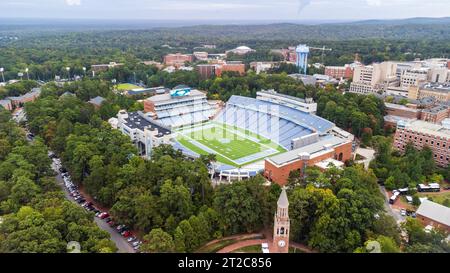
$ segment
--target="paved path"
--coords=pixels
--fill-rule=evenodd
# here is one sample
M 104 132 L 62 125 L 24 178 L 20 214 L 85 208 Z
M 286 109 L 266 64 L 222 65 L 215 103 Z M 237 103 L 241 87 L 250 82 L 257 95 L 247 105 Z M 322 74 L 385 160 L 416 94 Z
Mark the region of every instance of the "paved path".
M 236 235 L 228 237 L 218 240 L 210 241 L 207 245 L 213 244 L 223 240 L 234 239 L 241 240 L 233 244 L 225 247 L 218 251 L 217 253 L 229 253 L 248 246 L 252 246 L 257 245 L 261 246 L 262 243 L 268 243 L 271 254 L 274 252 L 272 248 L 272 233 L 271 229 L 266 229 L 262 233 L 246 234 Z M 309 253 L 314 253 L 317 252 L 304 245 L 299 243 L 290 242 L 290 246 L 299 249 L 304 252 Z M 261 236 L 265 239 L 249 239 L 257 236 Z
M 363 148 L 358 147 L 356 150 L 355 155 L 358 154 L 364 157 L 365 159 L 357 161 L 357 163 L 363 163 L 366 170 L 369 168 L 369 165 L 371 161 L 375 158 L 375 150 L 371 149 Z
M 389 204 L 389 200 L 390 196 L 389 195 L 383 186 L 379 186 L 380 190 L 383 194 L 385 198 L 384 199 L 384 205 L 386 213 L 392 216 L 397 222 L 399 224 L 405 220 L 405 217 L 401 216 L 400 211 L 396 209 L 393 209 L 391 205 Z
M 260 244 L 265 243 L 269 242 L 265 239 L 256 239 L 252 240 L 248 240 L 240 241 L 234 244 L 227 246 L 224 248 L 218 251 L 217 253 L 229 253 L 244 247 L 256 245 L 262 245 Z

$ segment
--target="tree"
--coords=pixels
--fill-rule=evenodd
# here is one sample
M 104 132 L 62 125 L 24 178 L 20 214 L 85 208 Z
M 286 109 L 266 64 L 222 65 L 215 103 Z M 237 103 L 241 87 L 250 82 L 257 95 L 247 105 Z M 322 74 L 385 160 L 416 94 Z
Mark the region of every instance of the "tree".
M 150 233 L 145 236 L 144 237 L 145 242 L 141 247 L 141 251 L 145 252 L 156 253 L 167 253 L 174 252 L 175 248 L 175 246 L 171 235 L 163 231 L 163 230 L 159 228 L 157 229 L 153 229 Z
M 214 199 L 214 208 L 221 216 L 225 234 L 233 234 L 241 232 L 251 232 L 261 228 L 265 217 L 264 212 L 267 207 L 266 199 L 267 193 L 262 185 L 260 180 L 257 178 L 242 182 L 236 182 L 230 185 L 218 187 Z
M 40 190 L 39 188 L 33 181 L 26 177 L 19 177 L 16 181 L 14 186 L 11 189 L 11 199 L 18 203 L 22 205 L 27 204 L 35 197 L 36 197 Z
M 193 207 L 191 198 L 189 190 L 185 186 L 181 184 L 175 184 L 170 180 L 166 180 L 162 186 L 160 192 L 159 206 L 161 211 L 162 215 L 166 218 L 172 215 L 179 221 L 186 218 L 192 213 Z

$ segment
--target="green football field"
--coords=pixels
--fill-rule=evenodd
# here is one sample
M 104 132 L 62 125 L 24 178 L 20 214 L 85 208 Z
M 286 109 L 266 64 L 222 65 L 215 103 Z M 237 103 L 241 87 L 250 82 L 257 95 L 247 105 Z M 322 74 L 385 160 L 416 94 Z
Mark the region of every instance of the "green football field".
M 272 142 L 268 139 L 240 128 L 213 122 L 210 122 L 177 130 L 177 141 L 187 148 L 198 154 L 216 154 L 216 158 L 219 162 L 233 166 L 239 167 L 261 160 L 265 158 L 285 151 L 282 147 Z
M 135 89 L 142 89 L 142 87 L 135 85 L 127 83 L 121 83 L 123 84 L 118 84 L 117 86 L 117 90 L 122 91 L 127 91 Z

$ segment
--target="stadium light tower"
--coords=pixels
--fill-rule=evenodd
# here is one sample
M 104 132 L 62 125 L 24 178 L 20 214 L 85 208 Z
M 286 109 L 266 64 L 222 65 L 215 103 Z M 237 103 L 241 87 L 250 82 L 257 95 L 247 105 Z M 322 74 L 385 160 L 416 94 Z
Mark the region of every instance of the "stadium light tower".
M 310 50 L 310 49 L 307 45 L 303 44 L 296 46 L 297 60 L 297 65 L 299 68 L 299 72 L 305 74 L 306 76 L 307 70 L 308 61 L 308 57 Z
M 27 79 L 29 80 L 30 79 L 29 76 L 29 68 L 26 68 L 25 71 L 27 75 Z
M 82 68 L 84 73 L 84 78 L 86 75 L 86 67 L 84 67 Z
M 4 69 L 2 66 L 0 69 L 0 74 L 1 72 L 3 82 L 5 82 L 4 73 Z

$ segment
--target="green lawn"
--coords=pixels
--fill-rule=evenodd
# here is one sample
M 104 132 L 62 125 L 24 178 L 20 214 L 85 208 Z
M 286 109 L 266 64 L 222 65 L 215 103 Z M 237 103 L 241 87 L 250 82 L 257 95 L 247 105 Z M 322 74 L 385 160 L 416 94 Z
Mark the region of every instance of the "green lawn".
M 134 89 L 142 89 L 142 87 L 135 85 L 127 83 L 122 83 L 124 84 L 118 84 L 117 86 L 117 90 L 122 91 L 128 91 Z
M 215 253 L 220 250 L 224 248 L 237 242 L 237 240 L 235 239 L 226 239 L 206 246 L 204 246 L 195 251 L 197 253 Z
M 450 207 L 450 192 L 442 192 L 444 193 L 434 194 L 424 194 L 420 193 L 419 196 L 422 197 L 426 196 L 430 200 L 437 203 L 441 204 L 445 206 Z
M 213 151 L 216 155 L 217 160 L 222 163 L 237 167 L 261 160 L 268 156 L 255 156 L 255 159 L 243 160 L 236 162 L 235 161 L 248 156 L 253 155 L 269 150 L 273 150 L 270 156 L 286 151 L 285 149 L 269 140 L 260 136 L 242 129 L 218 123 L 211 122 L 191 127 L 178 129 L 179 136 L 176 139 L 184 146 L 199 154 L 208 154 L 208 150 Z
M 261 244 L 259 244 L 257 245 L 247 246 L 233 251 L 233 253 L 262 253 L 262 248 Z

